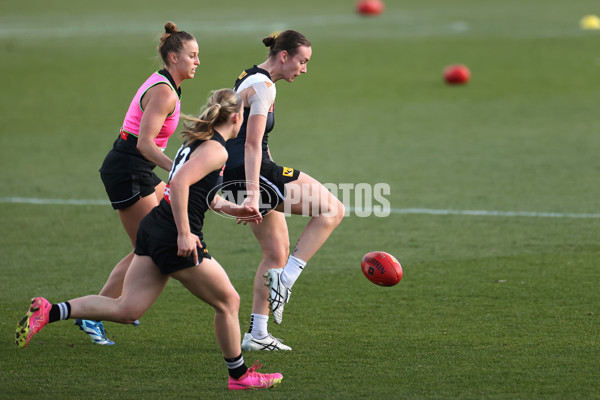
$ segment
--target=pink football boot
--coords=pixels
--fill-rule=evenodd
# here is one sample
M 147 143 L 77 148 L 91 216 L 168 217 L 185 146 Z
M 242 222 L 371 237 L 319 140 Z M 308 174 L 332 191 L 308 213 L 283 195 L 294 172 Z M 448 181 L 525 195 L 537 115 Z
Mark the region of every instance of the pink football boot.
M 29 343 L 32 337 L 44 327 L 48 322 L 50 309 L 52 304 L 42 297 L 38 297 L 33 299 L 32 300 L 31 305 L 25 317 L 17 324 L 16 335 L 16 343 L 19 348 L 25 348 Z
M 243 390 L 247 389 L 254 390 L 263 389 L 275 386 L 276 384 L 280 383 L 283 378 L 281 373 L 264 374 L 256 372 L 255 371 L 263 366 L 256 361 L 253 366 L 240 378 L 236 379 L 229 377 L 228 386 L 229 390 Z

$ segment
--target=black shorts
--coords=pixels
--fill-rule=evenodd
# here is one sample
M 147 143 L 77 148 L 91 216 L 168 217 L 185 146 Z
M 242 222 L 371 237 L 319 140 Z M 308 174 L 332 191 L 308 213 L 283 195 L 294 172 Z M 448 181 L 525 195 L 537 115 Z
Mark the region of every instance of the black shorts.
M 297 180 L 301 171 L 292 168 L 280 166 L 270 160 L 262 161 L 260 170 L 259 181 L 259 185 L 261 196 L 259 208 L 261 214 L 265 215 L 284 201 L 286 193 L 285 184 Z M 222 194 L 225 199 L 238 204 L 242 203 L 246 196 L 245 194 L 246 188 L 245 167 L 242 165 L 228 169 L 226 166 L 224 173 L 224 183 L 222 187 Z
M 130 154 L 117 151 L 111 150 L 106 157 L 100 171 L 101 178 L 112 206 L 115 210 L 127 208 L 137 202 L 140 198 L 145 197 L 155 192 L 155 187 L 163 181 L 153 172 L 155 165 L 146 160 Z
M 193 255 L 188 257 L 182 257 L 177 255 L 178 250 L 177 241 L 177 231 L 170 228 L 157 225 L 155 220 L 149 213 L 141 222 L 137 233 L 136 244 L 134 254 L 142 256 L 149 256 L 158 267 L 160 271 L 163 275 L 168 275 L 181 270 L 196 266 Z M 201 241 L 203 248 L 198 248 L 198 265 L 204 260 L 212 258 L 208 252 L 205 243 Z

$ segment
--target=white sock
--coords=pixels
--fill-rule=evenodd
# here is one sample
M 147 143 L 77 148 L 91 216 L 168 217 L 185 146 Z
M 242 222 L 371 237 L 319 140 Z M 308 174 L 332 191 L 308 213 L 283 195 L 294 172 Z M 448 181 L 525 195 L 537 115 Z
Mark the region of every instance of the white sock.
M 252 313 L 251 316 L 250 330 L 249 331 L 253 337 L 257 339 L 261 339 L 265 338 L 268 334 L 268 322 L 269 316 L 267 315 L 256 314 Z
M 281 281 L 287 288 L 291 288 L 300 275 L 303 269 L 306 265 L 306 262 L 293 256 L 289 256 L 288 261 L 282 272 L 281 277 Z

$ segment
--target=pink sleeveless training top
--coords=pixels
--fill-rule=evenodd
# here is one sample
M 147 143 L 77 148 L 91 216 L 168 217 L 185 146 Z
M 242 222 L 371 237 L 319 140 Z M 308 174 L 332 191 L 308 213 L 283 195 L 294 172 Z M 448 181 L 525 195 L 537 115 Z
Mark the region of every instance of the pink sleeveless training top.
M 177 90 L 173 86 L 169 79 L 157 71 L 146 80 L 138 90 L 131 103 L 124 119 L 123 125 L 121 129 L 121 136 L 125 141 L 128 133 L 138 138 L 140 122 L 144 111 L 142 108 L 141 101 L 144 94 L 152 87 L 160 83 L 165 83 L 177 94 Z M 177 103 L 175 109 L 165 120 L 158 135 L 154 140 L 155 144 L 160 148 L 164 150 L 167 146 L 168 139 L 176 131 L 180 116 L 180 99 L 178 94 Z

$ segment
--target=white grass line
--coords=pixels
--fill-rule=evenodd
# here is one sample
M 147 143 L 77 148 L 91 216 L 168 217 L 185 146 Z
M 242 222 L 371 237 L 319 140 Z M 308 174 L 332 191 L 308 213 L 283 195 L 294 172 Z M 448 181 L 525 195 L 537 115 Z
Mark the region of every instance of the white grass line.
M 418 214 L 441 215 L 454 215 L 477 216 L 489 216 L 512 217 L 529 217 L 552 218 L 571 218 L 594 219 L 600 219 L 600 214 L 594 213 L 564 213 L 542 212 L 510 211 L 469 210 L 433 209 L 410 208 L 406 209 L 393 209 L 395 208 L 389 210 L 393 214 Z
M 110 205 L 109 200 L 89 200 L 67 199 L 50 199 L 32 198 L 10 197 L 0 197 L 0 203 L 24 204 L 45 205 Z
M 414 208 L 404 208 L 406 209 L 391 208 L 389 210 L 390 214 L 410 214 L 433 215 L 449 215 L 472 216 L 501 217 L 526 217 L 549 218 L 569 218 L 592 219 L 600 219 L 600 214 L 594 213 L 564 213 L 542 212 L 510 211 L 471 210 L 436 209 Z M 372 208 L 361 208 L 357 211 L 368 214 L 374 211 Z M 348 207 L 349 212 L 353 212 L 357 209 L 354 207 Z M 378 213 L 382 213 L 386 210 L 378 210 Z
M 512 211 L 469 210 L 437 209 L 415 208 L 390 208 L 390 214 L 410 214 L 433 215 L 451 215 L 474 216 L 499 217 L 523 217 L 546 218 L 568 218 L 591 219 L 600 219 L 600 213 L 566 213 L 544 212 Z M 109 206 L 108 200 L 61 199 L 21 198 L 23 197 L 0 197 L 0 203 L 22 204 L 45 205 L 90 205 Z M 360 211 L 365 212 L 372 212 L 373 208 L 361 208 Z M 347 207 L 350 212 L 356 211 L 356 207 Z
M 220 36 L 270 32 L 293 28 L 294 26 L 326 28 L 328 36 L 333 34 L 337 38 L 347 38 L 349 34 L 355 37 L 362 37 L 368 32 L 361 30 L 357 33 L 355 27 L 367 26 L 371 29 L 375 28 L 366 19 L 353 12 L 349 13 L 305 16 L 286 16 L 280 20 L 267 19 L 261 20 L 256 18 L 249 20 L 247 16 L 237 20 L 229 18 L 218 17 L 214 20 L 200 20 L 196 19 L 186 20 L 178 19 L 178 26 L 182 26 L 189 32 Z M 136 23 L 122 18 L 108 18 L 104 15 L 97 16 L 91 15 L 75 23 L 50 17 L 42 23 L 37 19 L 28 19 L 0 20 L 0 39 L 43 38 L 102 37 L 114 35 L 114 31 L 120 34 L 151 34 L 156 32 L 156 24 L 145 21 Z M 470 30 L 470 25 L 463 21 L 446 21 L 428 24 L 416 19 L 405 12 L 387 13 L 378 18 L 377 30 L 368 34 L 373 37 L 397 38 L 406 37 L 425 37 L 465 32 Z M 339 31 L 330 29 L 334 26 L 343 30 Z

